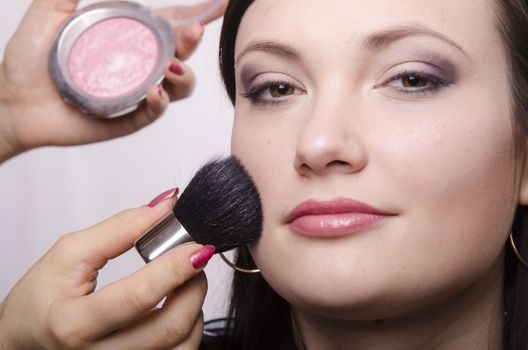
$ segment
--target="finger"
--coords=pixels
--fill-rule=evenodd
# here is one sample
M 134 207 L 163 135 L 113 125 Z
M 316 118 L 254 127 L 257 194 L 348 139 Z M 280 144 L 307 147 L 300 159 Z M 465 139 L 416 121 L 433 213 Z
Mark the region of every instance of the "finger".
M 152 311 L 132 324 L 104 338 L 100 344 L 109 349 L 119 348 L 128 349 L 167 349 L 191 341 L 195 342 L 196 334 L 201 328 L 202 320 L 201 311 L 207 288 L 207 283 L 203 273 L 187 282 L 169 295 L 161 308 Z
M 140 108 L 123 118 L 118 118 L 117 123 L 123 123 L 123 125 L 128 125 L 128 131 L 134 132 L 150 124 L 159 118 L 167 108 L 169 100 L 167 95 L 165 94 L 161 85 L 157 85 L 149 88 L 147 92 L 146 104 Z
M 172 22 L 176 26 L 181 26 L 181 24 L 198 17 L 203 17 L 199 20 L 205 24 L 206 24 L 220 17 L 224 14 L 229 0 L 224 0 L 220 5 L 216 4 L 216 0 L 211 0 L 205 1 L 205 0 L 198 4 L 190 6 L 176 6 L 157 8 L 152 11 L 162 16 Z M 205 14 L 205 17 L 202 16 Z
M 70 256 L 77 264 L 80 260 L 94 269 L 98 269 L 105 265 L 107 261 L 122 254 L 131 248 L 137 239 L 165 217 L 170 212 L 174 205 L 174 199 L 172 198 L 160 203 L 156 206 L 152 208 L 145 206 L 123 211 L 102 222 L 81 231 L 66 235 L 58 241 L 55 248 L 58 252 L 57 255 Z M 64 268 L 69 268 L 69 266 L 64 266 Z M 175 196 L 176 192 L 172 194 Z
M 166 80 L 164 84 L 165 89 L 168 94 L 170 100 L 173 101 L 179 100 L 187 97 L 191 95 L 195 86 L 195 76 L 193 70 L 187 65 L 181 61 L 173 57 L 166 66 L 165 70 Z
M 164 94 L 162 88 L 160 91 L 160 86 L 154 86 L 150 87 L 147 91 L 146 102 L 143 106 L 131 113 L 121 117 L 110 119 L 97 119 L 93 121 L 97 124 L 93 126 L 98 128 L 98 133 L 101 139 L 110 139 L 128 135 L 139 130 L 157 120 L 163 113 L 167 107 L 169 101 L 168 96 Z
M 217 8 L 216 6 L 215 10 L 210 13 L 205 17 L 200 20 L 202 23 L 207 24 L 223 16 L 225 12 L 229 2 L 228 0 L 224 0 Z M 211 3 L 215 0 L 211 0 L 205 3 Z
M 174 350 L 194 350 L 198 349 L 202 341 L 203 335 L 204 324 L 203 317 L 203 311 L 198 317 L 188 338 L 182 343 L 174 348 Z
M 84 323 L 91 325 L 85 330 L 87 339 L 97 339 L 111 331 L 124 327 L 134 320 L 142 316 L 152 309 L 165 297 L 184 284 L 202 271 L 205 263 L 214 254 L 210 246 L 201 247 L 196 244 L 190 244 L 181 246 L 168 252 L 151 262 L 140 270 L 125 278 L 110 284 L 90 295 L 71 301 L 67 307 L 69 311 L 83 315 Z M 192 262 L 198 257 L 204 264 L 194 267 Z
M 175 31 L 177 47 L 176 48 L 176 56 L 183 60 L 188 59 L 197 47 L 203 35 L 205 28 L 205 24 L 209 23 L 223 15 L 229 1 L 225 1 L 219 5 L 215 5 L 212 12 L 208 11 L 214 0 L 210 0 L 194 6 L 185 6 L 165 8 L 164 17 L 174 20 L 181 25 L 175 24 Z M 192 20 L 192 18 L 197 18 L 201 13 L 207 15 L 203 18 Z
M 53 11 L 68 13 L 72 13 L 75 11 L 80 0 L 33 0 L 33 5 L 38 8 L 47 9 Z
M 180 30 L 176 30 L 176 38 L 177 43 L 176 52 L 176 56 L 181 59 L 184 60 L 188 59 L 196 49 L 200 41 L 203 36 L 205 29 L 204 24 L 200 22 L 196 22 L 184 27 Z

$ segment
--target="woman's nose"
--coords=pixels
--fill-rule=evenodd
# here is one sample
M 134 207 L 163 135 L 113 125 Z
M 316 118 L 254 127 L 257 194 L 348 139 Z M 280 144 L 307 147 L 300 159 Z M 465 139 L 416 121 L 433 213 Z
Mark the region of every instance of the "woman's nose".
M 304 176 L 313 176 L 334 173 L 346 174 L 359 172 L 367 165 L 368 159 L 360 128 L 355 121 L 352 113 L 347 113 L 345 107 L 328 108 L 326 112 L 321 108 L 315 108 L 312 114 L 305 119 L 298 138 L 294 166 L 298 173 Z

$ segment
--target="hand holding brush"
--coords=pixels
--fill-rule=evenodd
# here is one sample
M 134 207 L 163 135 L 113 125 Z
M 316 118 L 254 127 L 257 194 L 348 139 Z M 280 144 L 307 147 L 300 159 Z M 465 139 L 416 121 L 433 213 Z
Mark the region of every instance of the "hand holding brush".
M 201 311 L 207 288 L 203 268 L 215 251 L 213 244 L 217 245 L 218 251 L 224 251 L 256 239 L 260 234 L 262 219 L 259 197 L 251 180 L 235 158 L 210 162 L 200 170 L 176 203 L 177 190 L 170 190 L 155 198 L 149 205 L 125 211 L 87 229 L 63 236 L 20 280 L 0 306 L 0 349 L 72 348 L 123 349 L 150 349 L 180 347 L 197 349 L 202 337 L 203 322 Z M 154 233 L 170 233 L 174 227 L 180 227 L 176 236 L 181 238 L 174 247 L 165 249 L 143 268 L 129 276 L 96 290 L 98 272 L 110 260 L 126 252 L 139 235 L 150 232 L 137 242 L 151 242 L 144 247 L 163 246 Z M 161 308 L 154 309 L 165 297 L 167 298 Z M 207 245 L 198 245 L 190 241 L 197 241 Z M 164 222 L 170 224 L 162 229 Z
M 172 210 L 176 199 L 167 195 L 154 206 L 145 206 L 124 211 L 87 229 L 65 235 L 20 279 L 0 306 L 0 349 L 147 349 L 170 348 L 180 345 L 198 349 L 202 331 L 202 319 L 201 310 L 207 287 L 205 276 L 202 271 L 213 252 L 210 246 L 205 247 L 195 244 L 186 245 L 175 249 L 130 275 L 96 290 L 98 271 L 110 260 L 128 251 L 136 239 Z M 166 296 L 167 298 L 162 307 L 154 309 Z

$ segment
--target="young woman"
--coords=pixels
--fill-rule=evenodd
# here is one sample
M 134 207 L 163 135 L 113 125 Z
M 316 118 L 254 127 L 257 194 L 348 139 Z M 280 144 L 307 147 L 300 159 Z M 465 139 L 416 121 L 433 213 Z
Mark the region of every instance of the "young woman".
M 528 199 L 528 178 L 525 171 L 528 106 L 528 2 L 520 0 L 391 0 L 369 1 L 271 0 L 231 1 L 226 14 L 221 43 L 221 62 L 227 90 L 236 110 L 231 148 L 252 175 L 261 194 L 264 216 L 262 239 L 240 250 L 239 267 L 260 269 L 260 274 L 235 274 L 231 313 L 220 336 L 202 339 L 202 348 L 238 350 L 301 349 L 317 350 L 364 349 L 526 349 L 526 269 L 513 254 L 508 237 L 526 254 L 525 209 Z M 134 311 L 134 296 L 146 295 L 129 289 L 120 309 L 100 291 L 92 294 L 31 299 L 29 291 L 45 287 L 34 281 L 48 282 L 45 290 L 56 286 L 41 277 L 61 260 L 56 255 L 60 243 L 17 285 L 2 307 L 5 320 L 22 320 L 27 303 L 38 317 L 48 320 L 50 300 L 63 311 L 81 307 L 90 327 L 66 327 L 70 348 L 163 348 L 196 349 L 200 338 L 199 307 L 204 288 L 194 279 L 175 291 L 161 317 L 152 329 L 140 323 L 127 329 L 121 313 L 101 312 L 106 308 Z M 152 210 L 141 208 L 126 215 L 134 229 L 124 237 L 115 226 L 106 224 L 101 232 L 117 231 L 121 248 L 145 225 L 169 210 L 171 201 L 164 201 Z M 0 326 L 9 344 L 36 344 L 24 339 L 48 340 L 47 328 L 22 321 L 14 328 L 4 321 Z M 186 272 L 167 287 L 174 288 L 196 274 L 186 265 L 192 249 L 166 254 Z M 76 238 L 78 245 L 102 225 L 62 240 L 62 246 Z M 142 336 L 154 335 L 168 342 L 139 346 Z M 146 270 L 132 280 L 139 286 L 149 285 Z M 116 331 L 107 333 L 93 331 L 100 323 Z M 148 305 L 142 298 L 136 310 L 145 310 Z M 90 337 L 99 336 L 97 345 Z
M 261 194 L 265 221 L 262 237 L 255 245 L 240 250 L 239 265 L 260 270 L 260 275 L 236 274 L 231 309 L 221 349 L 259 349 L 524 349 L 528 348 L 526 270 L 513 255 L 508 241 L 509 233 L 522 252 L 526 253 L 527 233 L 523 231 L 528 192 L 528 177 L 525 171 L 528 107 L 528 2 L 521 0 L 362 1 L 272 0 L 232 1 L 225 15 L 221 46 L 221 65 L 226 87 L 236 111 L 231 148 L 253 176 Z

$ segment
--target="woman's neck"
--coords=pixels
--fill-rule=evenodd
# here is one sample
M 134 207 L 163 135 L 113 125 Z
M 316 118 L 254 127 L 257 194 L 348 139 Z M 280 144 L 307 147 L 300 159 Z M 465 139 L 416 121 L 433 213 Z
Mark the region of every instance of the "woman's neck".
M 447 299 L 428 308 L 405 316 L 376 321 L 365 322 L 336 320 L 317 316 L 298 310 L 294 310 L 294 318 L 306 350 L 375 350 L 457 350 L 461 349 L 484 350 L 500 350 L 502 346 L 503 320 L 504 314 L 502 301 L 503 279 L 503 262 L 497 264 L 483 279 Z

